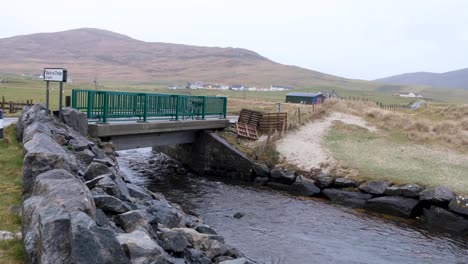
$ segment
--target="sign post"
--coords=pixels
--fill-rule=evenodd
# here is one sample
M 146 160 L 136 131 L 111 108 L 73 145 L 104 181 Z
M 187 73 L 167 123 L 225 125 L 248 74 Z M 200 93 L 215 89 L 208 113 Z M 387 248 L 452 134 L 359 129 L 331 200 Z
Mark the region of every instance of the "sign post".
M 50 113 L 49 100 L 49 93 L 50 95 L 49 89 L 49 85 L 50 81 L 46 81 L 46 107 L 47 115 L 51 114 Z
M 0 141 L 2 141 L 3 137 L 3 111 L 4 110 L 0 109 Z
M 63 94 L 63 82 L 67 82 L 67 69 L 61 68 L 44 68 L 44 79 L 47 83 L 46 84 L 46 105 L 48 113 L 50 112 L 49 103 L 49 82 L 60 82 L 59 101 L 59 120 L 62 121 L 62 116 Z

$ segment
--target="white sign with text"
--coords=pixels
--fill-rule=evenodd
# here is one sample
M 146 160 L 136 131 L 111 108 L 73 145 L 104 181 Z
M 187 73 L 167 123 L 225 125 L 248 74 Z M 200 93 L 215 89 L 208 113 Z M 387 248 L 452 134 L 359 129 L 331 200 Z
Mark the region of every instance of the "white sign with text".
M 43 76 L 45 81 L 65 82 L 66 82 L 67 76 L 66 77 L 67 70 L 60 68 L 46 68 L 45 67 Z

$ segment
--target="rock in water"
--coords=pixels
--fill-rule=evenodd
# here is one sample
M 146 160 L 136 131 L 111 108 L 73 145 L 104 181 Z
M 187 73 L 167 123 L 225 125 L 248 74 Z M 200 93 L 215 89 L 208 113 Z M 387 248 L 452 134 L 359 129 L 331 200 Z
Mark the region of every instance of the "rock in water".
M 439 207 L 431 206 L 430 209 L 424 209 L 424 216 L 428 224 L 434 227 L 452 232 L 455 232 L 462 235 L 468 235 L 468 220 L 454 213 Z
M 234 218 L 239 219 L 245 216 L 243 215 L 245 214 L 238 212 L 233 215 Z
M 361 191 L 375 195 L 380 195 L 384 194 L 385 190 L 389 187 L 389 183 L 385 181 L 369 181 L 360 185 L 359 188 Z
M 356 187 L 360 184 L 358 182 L 352 179 L 342 178 L 336 178 L 334 182 L 333 187 L 338 188 L 345 188 Z
M 307 196 L 312 196 L 320 193 L 320 189 L 316 186 L 314 181 L 310 179 L 308 179 L 302 176 L 298 176 L 296 179 L 295 183 L 293 183 L 293 187 L 296 192 L 300 195 Z
M 431 202 L 431 203 L 441 205 L 446 205 L 455 197 L 453 192 L 448 188 L 444 186 L 439 186 L 437 187 L 431 187 L 426 189 L 420 193 L 420 200 Z
M 400 196 L 410 198 L 418 198 L 420 193 L 423 189 L 423 188 L 418 185 L 414 184 L 407 184 L 409 185 L 399 186 L 392 186 L 388 187 L 385 191 L 385 194 L 391 196 Z
M 325 189 L 322 191 L 325 196 L 334 202 L 343 205 L 355 208 L 361 208 L 365 206 L 366 201 L 373 197 L 372 196 L 372 195 L 359 192 L 355 192 L 347 191 L 336 189 Z
M 385 197 L 381 197 L 370 199 L 366 202 L 365 209 L 385 214 L 393 215 L 403 217 L 413 217 L 420 214 L 420 201 L 415 199 L 410 198 L 406 198 L 395 196 L 387 196 Z
M 468 217 L 468 197 L 456 196 L 449 204 L 449 208 L 453 211 L 466 217 Z
M 288 171 L 284 169 L 278 168 L 273 168 L 275 169 L 271 170 L 271 177 L 272 181 L 273 181 L 284 184 L 292 184 L 295 180 L 296 177 L 295 176 L 293 172 Z

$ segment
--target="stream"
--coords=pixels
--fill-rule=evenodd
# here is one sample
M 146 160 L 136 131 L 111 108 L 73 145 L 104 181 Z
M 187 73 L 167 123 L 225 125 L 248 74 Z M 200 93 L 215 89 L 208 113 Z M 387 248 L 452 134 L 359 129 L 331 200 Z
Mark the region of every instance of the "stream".
M 417 221 L 390 217 L 385 217 L 332 204 L 322 199 L 302 199 L 277 191 L 252 187 L 246 184 L 227 181 L 216 178 L 168 174 L 156 171 L 149 177 L 130 168 L 132 164 L 146 164 L 151 159 L 161 159 L 162 154 L 153 154 L 149 148 L 137 150 L 120 151 L 118 159 L 121 170 L 133 181 L 137 184 L 143 185 L 153 191 L 163 193 L 169 201 L 179 204 L 185 211 L 194 213 L 224 237 L 227 243 L 235 247 L 252 259 L 261 263 L 283 264 L 314 263 L 468 263 L 468 242 L 462 238 L 429 229 Z M 239 212 L 245 215 L 239 219 L 232 216 Z

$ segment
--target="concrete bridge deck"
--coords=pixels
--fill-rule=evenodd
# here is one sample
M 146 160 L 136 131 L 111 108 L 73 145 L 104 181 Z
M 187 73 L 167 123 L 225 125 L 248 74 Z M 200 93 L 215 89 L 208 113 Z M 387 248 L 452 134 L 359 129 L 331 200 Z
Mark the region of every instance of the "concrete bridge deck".
M 204 120 L 163 121 L 147 122 L 119 122 L 103 124 L 88 124 L 88 134 L 92 137 L 97 137 L 107 141 L 112 141 L 117 150 L 121 150 L 166 145 L 192 143 L 195 139 L 195 133 L 199 131 L 208 130 L 219 130 L 228 127 L 230 123 L 228 119 L 208 119 Z

